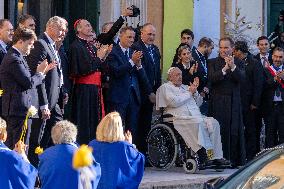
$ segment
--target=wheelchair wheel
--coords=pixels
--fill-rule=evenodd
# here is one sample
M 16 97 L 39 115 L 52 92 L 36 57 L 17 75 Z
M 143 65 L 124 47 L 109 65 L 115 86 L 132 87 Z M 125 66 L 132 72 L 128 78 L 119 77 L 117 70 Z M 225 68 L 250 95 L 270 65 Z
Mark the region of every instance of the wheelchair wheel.
M 176 159 L 178 147 L 177 149 L 177 140 L 174 133 L 170 127 L 164 124 L 156 124 L 150 131 L 148 135 L 147 142 L 148 140 L 148 159 L 150 164 L 154 167 L 167 170 L 166 169 L 170 168 L 175 161 Z
M 197 170 L 197 162 L 193 159 L 187 159 L 185 163 L 184 161 L 183 168 L 184 169 L 186 173 L 195 173 Z

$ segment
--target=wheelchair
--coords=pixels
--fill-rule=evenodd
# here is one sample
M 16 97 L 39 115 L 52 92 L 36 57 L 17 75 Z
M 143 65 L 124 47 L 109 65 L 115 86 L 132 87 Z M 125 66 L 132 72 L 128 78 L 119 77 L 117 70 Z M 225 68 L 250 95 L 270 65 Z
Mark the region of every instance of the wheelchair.
M 179 133 L 175 129 L 173 123 L 173 116 L 168 114 L 163 115 L 162 113 L 161 117 L 156 120 L 155 121 L 147 137 L 147 157 L 150 164 L 154 167 L 159 169 L 166 170 L 173 166 L 174 163 L 178 166 L 181 165 L 186 173 L 195 173 L 199 170 L 200 166 L 197 153 L 193 152 L 187 145 Z M 209 167 L 219 172 L 223 171 L 224 169 Z M 209 169 L 204 167 L 201 169 Z

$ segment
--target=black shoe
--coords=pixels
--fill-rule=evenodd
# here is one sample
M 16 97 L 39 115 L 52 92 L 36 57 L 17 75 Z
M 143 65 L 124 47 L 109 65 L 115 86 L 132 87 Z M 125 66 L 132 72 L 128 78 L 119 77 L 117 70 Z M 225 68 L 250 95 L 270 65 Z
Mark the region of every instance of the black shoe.
M 213 160 L 213 164 L 219 166 L 220 165 L 225 166 L 223 165 L 227 166 L 230 166 L 231 164 L 231 162 L 230 161 L 223 158 L 219 159 L 215 159 Z
M 209 169 L 214 167 L 215 165 L 214 166 L 214 161 L 212 160 L 206 160 L 205 162 L 199 165 L 199 170 Z

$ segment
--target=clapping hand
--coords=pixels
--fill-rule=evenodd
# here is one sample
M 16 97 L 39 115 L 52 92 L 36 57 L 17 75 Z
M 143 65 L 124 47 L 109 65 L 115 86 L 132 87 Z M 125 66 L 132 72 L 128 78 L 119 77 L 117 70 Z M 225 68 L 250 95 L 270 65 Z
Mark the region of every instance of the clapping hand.
M 195 63 L 191 66 L 191 67 L 189 71 L 190 74 L 192 75 L 197 72 L 198 68 L 198 62 L 197 62 Z
M 234 57 L 229 55 L 230 56 L 228 56 L 224 58 L 226 63 L 226 66 L 227 64 L 230 69 L 234 69 L 236 65 L 234 63 Z
M 128 131 L 130 130 L 126 131 L 124 135 L 125 137 L 125 141 L 130 142 L 128 143 L 132 144 L 132 135 L 130 131 Z
M 280 71 L 276 73 L 278 74 L 275 76 L 279 77 L 276 79 L 280 80 L 278 79 L 284 79 L 284 71 Z
M 37 67 L 36 72 L 45 74 L 49 71 L 56 67 L 57 65 L 56 61 L 52 61 L 49 65 L 46 58 L 45 60 L 40 63 Z
M 143 52 L 141 51 L 134 51 L 134 53 L 133 53 L 131 58 L 134 63 L 137 67 L 140 67 L 141 65 L 141 60 L 143 56 Z
M 195 77 L 193 83 L 190 82 L 189 91 L 193 94 L 196 92 L 199 85 L 199 78 L 197 77 Z
M 102 45 L 98 48 L 97 53 L 97 57 L 98 57 L 102 60 L 104 60 L 107 56 L 111 50 L 112 49 L 112 45 Z

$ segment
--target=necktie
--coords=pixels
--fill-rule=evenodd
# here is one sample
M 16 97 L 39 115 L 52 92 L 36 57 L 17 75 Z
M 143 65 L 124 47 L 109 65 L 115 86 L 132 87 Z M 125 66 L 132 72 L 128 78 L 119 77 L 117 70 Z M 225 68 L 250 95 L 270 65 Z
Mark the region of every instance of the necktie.
M 59 53 L 56 49 L 56 47 L 54 43 L 53 45 L 52 45 L 55 56 L 55 61 L 57 62 L 59 71 L 60 73 L 60 77 L 59 86 L 62 87 L 63 85 L 63 75 L 61 61 L 59 54 Z
M 148 48 L 147 48 L 153 62 L 154 64 L 155 62 L 152 48 L 150 47 L 152 46 L 148 46 Z
M 125 54 L 125 56 L 127 59 L 128 62 L 130 59 L 128 54 L 128 50 L 126 50 L 124 54 Z
M 201 62 L 202 65 L 207 76 L 207 69 L 206 60 L 205 56 L 202 55 L 200 58 Z
M 278 86 L 275 92 L 275 95 L 278 97 L 280 97 L 281 94 L 279 86 Z M 273 64 L 272 65 L 272 66 L 275 70 L 276 72 L 281 71 L 281 67 L 278 67 Z
M 265 68 L 266 64 L 269 64 L 268 60 L 265 56 L 263 57 L 262 58 L 262 64 Z
M 278 86 L 275 92 L 275 95 L 278 97 L 280 97 L 281 93 L 280 94 L 280 90 Z

